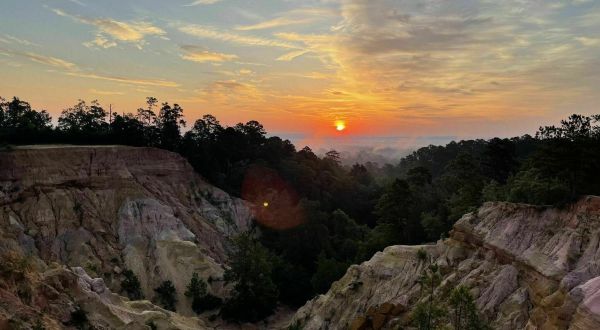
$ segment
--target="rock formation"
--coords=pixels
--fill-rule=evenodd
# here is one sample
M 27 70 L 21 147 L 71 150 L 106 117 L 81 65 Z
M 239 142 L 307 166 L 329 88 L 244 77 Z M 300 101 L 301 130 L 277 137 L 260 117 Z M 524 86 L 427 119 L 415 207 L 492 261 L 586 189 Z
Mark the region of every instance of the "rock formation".
M 172 328 L 198 328 L 199 320 L 167 312 L 147 302 L 131 302 L 111 292 L 119 292 L 123 269 L 130 269 L 139 277 L 144 295 L 149 299 L 154 296 L 154 290 L 163 280 L 172 280 L 180 298 L 176 309 L 183 315 L 193 316 L 183 292 L 194 271 L 206 279 L 210 278 L 209 291 L 220 296 L 227 294 L 222 282 L 223 266 L 229 246 L 227 238 L 249 228 L 252 215 L 247 204 L 206 183 L 183 158 L 174 153 L 158 149 L 113 146 L 81 147 L 43 147 L 23 147 L 0 153 L 0 257 L 4 260 L 0 269 L 0 322 L 16 322 L 26 328 L 41 320 L 46 329 L 62 326 L 78 303 L 87 311 L 95 311 L 89 317 L 96 327 L 107 329 L 138 326 L 145 328 L 147 322 L 163 323 Z
M 456 223 L 450 237 L 433 245 L 411 246 L 392 246 L 374 255 L 372 259 L 359 265 L 351 266 L 343 278 L 333 284 L 329 292 L 315 298 L 299 309 L 294 318 L 305 329 L 393 329 L 410 325 L 411 311 L 420 298 L 420 286 L 417 281 L 427 263 L 416 254 L 422 248 L 440 268 L 443 278 L 436 290 L 440 296 L 459 285 L 465 285 L 474 297 L 478 308 L 494 329 L 600 329 L 600 197 L 585 197 L 577 203 L 563 209 L 497 202 L 484 204 L 478 211 L 466 215 Z

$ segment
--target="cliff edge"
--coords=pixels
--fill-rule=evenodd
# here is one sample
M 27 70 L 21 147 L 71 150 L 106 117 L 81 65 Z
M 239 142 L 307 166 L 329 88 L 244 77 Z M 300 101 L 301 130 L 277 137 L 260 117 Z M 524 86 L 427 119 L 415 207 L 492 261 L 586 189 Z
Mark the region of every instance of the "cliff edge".
M 478 211 L 465 215 L 455 225 L 450 237 L 433 245 L 411 246 L 392 246 L 374 255 L 372 259 L 359 265 L 351 266 L 343 278 L 333 284 L 329 292 L 310 301 L 297 312 L 294 318 L 305 329 L 391 329 L 410 327 L 411 311 L 420 299 L 418 279 L 428 264 L 416 255 L 422 248 L 441 269 L 442 283 L 435 289 L 441 295 L 459 285 L 466 286 L 475 299 L 476 305 L 493 329 L 600 329 L 600 198 L 589 196 L 564 209 L 498 202 L 485 203 Z
M 31 146 L 0 152 L 0 255 L 3 261 L 0 270 L 0 329 L 3 322 L 13 322 L 14 326 L 26 328 L 39 321 L 48 329 L 61 327 L 68 323 L 70 313 L 79 305 L 85 309 L 92 324 L 98 328 L 143 327 L 148 320 L 164 321 L 176 328 L 197 328 L 200 321 L 164 311 L 150 303 L 131 302 L 111 292 L 119 292 L 123 269 L 132 270 L 139 278 L 144 296 L 149 299 L 155 296 L 154 288 L 167 279 L 173 281 L 179 296 L 177 308 L 179 314 L 193 316 L 189 302 L 183 294 L 193 272 L 199 273 L 204 279 L 210 279 L 209 292 L 223 297 L 227 290 L 221 281 L 231 236 L 248 229 L 253 215 L 248 204 L 206 183 L 180 155 L 160 149 L 117 146 Z

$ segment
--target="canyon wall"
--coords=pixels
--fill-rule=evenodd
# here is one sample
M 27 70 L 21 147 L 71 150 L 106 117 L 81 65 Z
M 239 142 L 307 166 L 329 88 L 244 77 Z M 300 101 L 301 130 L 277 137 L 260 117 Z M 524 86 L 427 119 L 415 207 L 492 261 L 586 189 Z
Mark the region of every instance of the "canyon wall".
M 600 198 L 589 196 L 564 209 L 498 202 L 484 204 L 478 211 L 465 215 L 455 225 L 450 237 L 431 245 L 413 246 L 392 246 L 374 255 L 372 259 L 359 265 L 351 266 L 343 278 L 333 284 L 329 292 L 310 301 L 296 313 L 294 320 L 305 329 L 393 329 L 410 326 L 412 310 L 422 297 L 418 280 L 430 262 L 440 266 L 442 277 L 441 284 L 435 290 L 440 300 L 447 299 L 447 293 L 459 285 L 467 287 L 474 298 L 478 309 L 493 329 L 600 329 Z M 418 250 L 426 251 L 430 261 L 418 257 Z
M 73 303 L 92 304 L 99 314 L 89 316 L 106 322 L 108 313 L 115 319 L 108 328 L 121 324 L 125 325 L 144 309 L 139 303 L 129 302 L 112 292 L 119 292 L 123 269 L 130 269 L 139 277 L 144 296 L 149 300 L 155 296 L 154 290 L 162 281 L 171 280 L 177 289 L 179 301 L 176 309 L 181 315 L 193 316 L 188 299 L 183 294 L 194 271 L 209 282 L 209 291 L 222 297 L 227 293 L 222 281 L 230 237 L 249 228 L 253 216 L 249 205 L 206 183 L 181 156 L 165 150 L 116 146 L 33 146 L 0 152 L 0 256 L 16 263 L 8 269 L 0 268 L 4 282 L 0 286 L 0 294 L 6 298 L 0 305 L 0 318 L 14 317 L 14 308 L 30 311 L 29 319 L 34 320 L 34 313 L 43 313 L 48 299 L 65 300 L 57 303 L 66 310 L 73 309 Z M 15 303 L 22 300 L 18 290 L 28 290 L 32 300 L 28 306 Z M 29 278 L 32 285 L 19 289 L 17 278 Z M 65 280 L 63 293 L 55 284 Z M 40 289 L 53 291 L 51 299 Z M 25 263 L 27 270 L 14 268 Z M 36 303 L 36 297 L 46 301 Z

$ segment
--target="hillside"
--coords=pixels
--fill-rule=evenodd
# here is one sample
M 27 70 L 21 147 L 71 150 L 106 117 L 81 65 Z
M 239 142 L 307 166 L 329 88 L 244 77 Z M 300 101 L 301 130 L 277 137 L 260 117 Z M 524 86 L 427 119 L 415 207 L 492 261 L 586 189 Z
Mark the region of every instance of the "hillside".
M 157 319 L 180 328 L 196 328 L 200 320 L 187 318 L 167 312 L 147 302 L 131 302 L 110 292 L 119 292 L 124 269 L 132 270 L 139 278 L 143 295 L 149 299 L 155 296 L 154 290 L 162 281 L 171 280 L 177 289 L 178 299 L 177 310 L 184 315 L 193 316 L 184 292 L 193 272 L 197 272 L 205 280 L 210 278 L 208 291 L 220 297 L 226 294 L 222 283 L 223 265 L 229 245 L 228 237 L 248 229 L 252 214 L 247 204 L 206 183 L 183 158 L 174 153 L 158 149 L 115 146 L 75 147 L 48 146 L 44 147 L 22 147 L 0 153 L 0 255 L 3 259 L 0 280 L 0 322 L 27 328 L 39 321 L 48 329 L 64 326 L 77 305 L 84 309 L 92 324 L 104 329 L 145 324 L 147 320 Z
M 433 245 L 411 246 L 391 246 L 373 256 L 369 261 L 351 267 L 342 279 L 334 283 L 330 291 L 310 301 L 297 312 L 294 319 L 306 329 L 394 329 L 408 325 L 414 307 L 419 301 L 420 286 L 417 282 L 428 262 L 417 256 L 422 248 L 430 256 L 431 262 L 440 266 L 441 282 L 435 291 L 440 300 L 448 299 L 446 293 L 460 285 L 467 287 L 474 298 L 477 306 L 493 329 L 600 329 L 600 285 L 599 248 L 600 219 L 600 197 L 587 197 L 564 210 L 511 203 L 486 203 L 476 212 L 464 215 L 455 225 L 450 237 Z

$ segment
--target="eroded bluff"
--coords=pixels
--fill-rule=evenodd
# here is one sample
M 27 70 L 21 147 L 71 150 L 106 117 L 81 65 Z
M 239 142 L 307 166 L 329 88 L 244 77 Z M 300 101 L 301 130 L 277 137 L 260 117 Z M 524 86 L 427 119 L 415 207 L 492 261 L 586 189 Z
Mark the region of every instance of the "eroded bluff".
M 158 149 L 112 146 L 98 147 L 24 147 L 11 151 L 0 152 L 0 256 L 3 262 L 0 268 L 0 328 L 7 323 L 26 328 L 41 320 L 46 328 L 61 327 L 68 323 L 75 304 L 88 305 L 88 316 L 97 328 L 142 327 L 150 319 L 174 328 L 198 328 L 201 321 L 166 312 L 147 302 L 130 302 L 111 292 L 119 292 L 123 269 L 130 269 L 139 277 L 144 297 L 153 298 L 155 289 L 163 280 L 172 280 L 179 294 L 178 313 L 192 315 L 188 301 L 183 295 L 192 273 L 196 272 L 209 281 L 209 291 L 222 297 L 226 291 L 221 280 L 230 236 L 249 228 L 252 216 L 249 205 L 204 182 L 183 158 L 174 153 Z
M 333 284 L 329 292 L 315 298 L 299 309 L 294 318 L 304 329 L 383 329 L 410 328 L 412 310 L 421 298 L 418 280 L 428 263 L 417 255 L 418 249 L 424 249 L 434 262 L 440 266 L 443 279 L 436 292 L 439 296 L 460 284 L 466 286 L 474 297 L 478 308 L 493 329 L 600 329 L 600 197 L 585 197 L 577 203 L 561 210 L 555 208 L 497 202 L 484 204 L 478 211 L 466 215 L 456 223 L 450 237 L 434 245 L 412 246 L 392 246 L 374 255 L 372 259 L 359 265 L 351 266 L 343 278 Z

